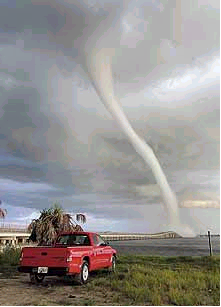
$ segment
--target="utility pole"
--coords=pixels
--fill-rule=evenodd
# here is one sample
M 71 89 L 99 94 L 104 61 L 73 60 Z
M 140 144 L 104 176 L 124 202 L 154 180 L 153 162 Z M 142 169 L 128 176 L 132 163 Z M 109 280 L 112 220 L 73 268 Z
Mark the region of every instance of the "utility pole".
M 208 231 L 208 238 L 209 244 L 210 256 L 212 256 L 212 251 L 211 238 L 210 231 Z

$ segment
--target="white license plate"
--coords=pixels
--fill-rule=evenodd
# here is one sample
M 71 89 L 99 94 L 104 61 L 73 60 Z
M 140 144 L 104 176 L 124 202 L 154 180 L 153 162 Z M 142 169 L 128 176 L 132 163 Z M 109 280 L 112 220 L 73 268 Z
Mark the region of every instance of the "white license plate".
M 37 273 L 44 273 L 44 274 L 48 273 L 48 267 L 38 267 L 38 269 Z

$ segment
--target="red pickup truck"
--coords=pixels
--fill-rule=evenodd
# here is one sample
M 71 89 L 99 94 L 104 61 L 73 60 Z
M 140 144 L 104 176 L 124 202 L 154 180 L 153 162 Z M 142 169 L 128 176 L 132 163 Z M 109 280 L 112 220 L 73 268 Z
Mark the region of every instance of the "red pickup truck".
M 29 273 L 32 282 L 42 282 L 45 276 L 61 276 L 68 275 L 80 284 L 85 284 L 88 280 L 90 270 L 91 271 L 107 268 L 110 271 L 115 271 L 116 259 L 116 250 L 109 246 L 98 234 L 90 232 L 66 232 L 59 235 L 54 246 L 48 246 L 26 247 L 22 248 L 20 263 L 18 270 L 20 272 Z

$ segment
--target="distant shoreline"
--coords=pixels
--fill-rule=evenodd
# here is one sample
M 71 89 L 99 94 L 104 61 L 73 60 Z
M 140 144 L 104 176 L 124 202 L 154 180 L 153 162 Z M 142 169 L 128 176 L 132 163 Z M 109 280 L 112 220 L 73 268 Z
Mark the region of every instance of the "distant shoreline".
M 220 234 L 210 234 L 211 237 L 220 237 Z M 201 235 L 197 235 L 197 237 L 208 237 L 208 234 L 203 234 Z

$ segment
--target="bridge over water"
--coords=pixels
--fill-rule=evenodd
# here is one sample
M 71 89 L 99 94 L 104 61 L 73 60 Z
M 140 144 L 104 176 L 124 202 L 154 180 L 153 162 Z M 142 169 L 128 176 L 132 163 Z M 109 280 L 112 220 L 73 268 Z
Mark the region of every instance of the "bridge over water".
M 0 245 L 12 244 L 13 245 L 23 245 L 27 244 L 27 239 L 29 238 L 30 234 L 27 229 L 28 228 L 21 225 L 10 224 L 0 225 Z M 174 232 L 170 231 L 171 232 L 164 232 L 152 234 L 142 233 L 135 233 L 105 232 L 101 232 L 99 233 L 105 241 L 118 241 L 135 240 L 158 239 L 176 238 L 180 236 Z
M 5 224 L 0 226 L 0 245 L 13 244 L 11 245 L 26 244 L 27 242 L 28 237 L 29 239 L 30 234 L 27 229 L 27 228 L 22 225 L 9 224 Z

